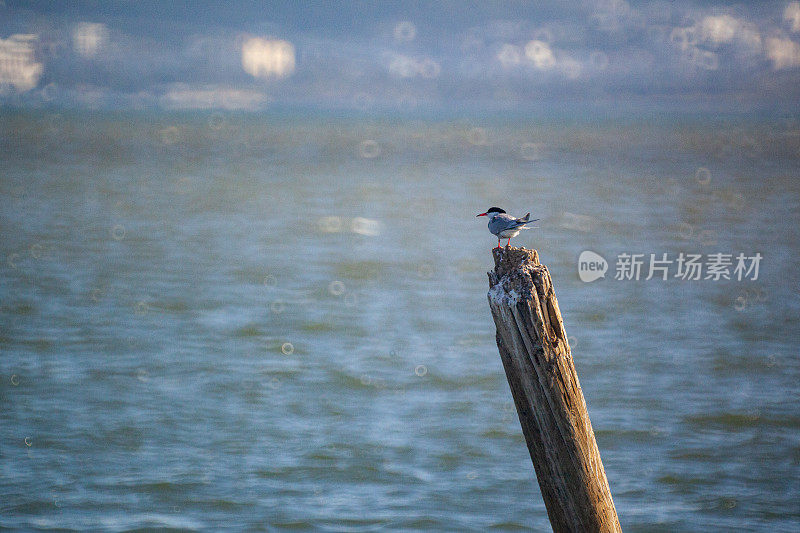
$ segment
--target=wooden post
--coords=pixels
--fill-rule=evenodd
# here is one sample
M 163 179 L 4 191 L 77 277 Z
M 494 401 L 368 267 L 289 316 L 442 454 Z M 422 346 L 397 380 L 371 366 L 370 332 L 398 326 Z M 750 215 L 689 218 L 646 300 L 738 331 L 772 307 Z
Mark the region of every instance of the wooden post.
M 490 282 L 489 303 L 497 329 L 496 340 L 552 528 L 556 532 L 621 532 L 620 526 L 572 358 L 562 319 L 547 267 L 539 263 L 537 250 L 508 247 L 493 250 L 495 270 L 488 273 Z

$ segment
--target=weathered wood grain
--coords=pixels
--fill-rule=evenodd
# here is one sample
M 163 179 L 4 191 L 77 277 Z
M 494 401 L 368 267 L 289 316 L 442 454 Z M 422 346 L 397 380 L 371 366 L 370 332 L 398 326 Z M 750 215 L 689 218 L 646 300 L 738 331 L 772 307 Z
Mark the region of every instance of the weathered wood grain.
M 495 270 L 489 273 L 489 303 L 497 330 L 497 344 L 551 524 L 555 532 L 617 532 L 621 529 L 573 362 L 561 315 L 547 267 L 539 263 L 537 250 L 508 247 L 494 250 Z

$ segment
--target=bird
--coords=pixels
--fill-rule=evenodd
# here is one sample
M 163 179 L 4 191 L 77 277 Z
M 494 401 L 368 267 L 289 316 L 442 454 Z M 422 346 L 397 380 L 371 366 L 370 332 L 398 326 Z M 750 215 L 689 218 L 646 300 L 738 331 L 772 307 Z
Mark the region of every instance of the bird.
M 497 207 L 491 207 L 486 212 L 476 215 L 476 217 L 486 216 L 489 217 L 488 227 L 490 232 L 498 237 L 498 246 L 495 248 L 500 248 L 500 241 L 503 239 L 508 239 L 507 246 L 510 246 L 510 239 L 517 236 L 522 229 L 529 229 L 524 226 L 528 223 L 536 221 L 540 219 L 530 219 L 530 212 L 523 217 L 519 218 L 515 218 L 507 214 L 505 210 Z

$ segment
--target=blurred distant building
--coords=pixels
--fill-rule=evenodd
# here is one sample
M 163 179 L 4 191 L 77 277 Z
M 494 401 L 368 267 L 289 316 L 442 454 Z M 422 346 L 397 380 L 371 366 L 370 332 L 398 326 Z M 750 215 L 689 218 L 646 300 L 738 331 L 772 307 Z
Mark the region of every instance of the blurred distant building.
M 81 56 L 87 58 L 94 57 L 108 39 L 108 30 L 104 24 L 82 22 L 73 29 L 72 37 L 74 50 Z
M 16 34 L 6 39 L 0 39 L 0 93 L 5 92 L 12 88 L 17 91 L 24 92 L 36 87 L 43 71 L 43 64 L 35 61 L 34 46 L 39 36 L 35 34 Z

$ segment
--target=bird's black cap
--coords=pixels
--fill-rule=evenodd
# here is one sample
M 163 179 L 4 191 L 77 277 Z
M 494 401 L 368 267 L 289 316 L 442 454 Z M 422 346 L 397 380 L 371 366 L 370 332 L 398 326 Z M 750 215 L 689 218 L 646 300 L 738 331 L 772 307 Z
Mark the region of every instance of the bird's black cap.
M 500 208 L 496 207 L 492 207 L 487 210 L 487 213 L 506 213 L 506 211 Z

